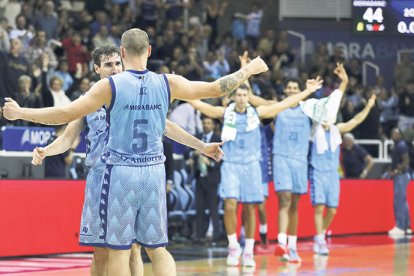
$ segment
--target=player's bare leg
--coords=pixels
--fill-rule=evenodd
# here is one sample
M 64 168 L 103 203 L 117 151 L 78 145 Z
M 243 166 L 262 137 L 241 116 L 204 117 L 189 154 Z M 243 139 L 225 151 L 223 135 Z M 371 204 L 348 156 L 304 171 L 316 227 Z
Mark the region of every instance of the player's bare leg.
M 130 268 L 131 276 L 143 276 L 144 274 L 143 263 L 141 255 L 141 246 L 137 244 L 133 243 L 131 248 L 131 252 L 129 264 Z
M 156 276 L 175 276 L 176 274 L 176 267 L 175 262 L 171 254 L 167 251 L 165 247 L 161 247 L 153 249 L 149 248 L 145 248 L 146 251 L 152 263 L 153 274 Z
M 93 256 L 91 267 L 91 276 L 106 276 L 107 274 L 108 254 L 108 248 L 94 247 L 94 251 Z
M 128 276 L 130 275 L 130 270 L 129 263 L 131 252 L 131 250 L 122 250 L 108 249 L 108 258 L 107 275 Z

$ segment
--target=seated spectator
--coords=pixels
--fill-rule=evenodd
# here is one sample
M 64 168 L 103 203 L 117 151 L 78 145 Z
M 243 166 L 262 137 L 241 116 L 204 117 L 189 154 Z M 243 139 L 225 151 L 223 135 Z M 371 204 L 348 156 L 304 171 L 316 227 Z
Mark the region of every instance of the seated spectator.
M 69 68 L 67 60 L 63 59 L 61 61 L 60 59 L 58 70 L 55 71 L 50 74 L 53 76 L 59 77 L 62 81 L 63 79 L 63 87 L 62 89 L 67 92 L 72 85 L 74 81 L 71 75 L 68 70 L 69 70 Z
M 346 178 L 366 178 L 368 174 L 372 168 L 374 164 L 372 156 L 368 154 L 366 150 L 361 146 L 355 143 L 354 136 L 350 133 L 346 133 L 343 137 L 343 146 L 341 150 L 342 152 L 342 160 L 345 171 Z
M 10 39 L 18 39 L 22 42 L 24 47 L 28 47 L 30 42 L 32 39 L 34 35 L 32 31 L 30 30 L 28 26 L 26 17 L 24 15 L 20 15 L 15 18 L 16 23 L 16 29 L 11 30 L 10 33 Z
M 32 80 L 29 76 L 25 75 L 21 75 L 18 80 L 19 90 L 17 96 L 16 101 L 21 107 L 32 108 L 40 108 L 44 105 L 42 105 L 42 100 L 39 94 L 31 91 Z M 37 124 L 21 120 L 17 120 L 15 124 L 15 125 L 24 126 L 32 126 Z
M 29 63 L 35 63 L 40 67 L 41 67 L 42 59 L 41 55 L 46 54 L 49 56 L 49 67 L 50 69 L 54 69 L 56 68 L 58 64 L 56 56 L 52 49 L 47 43 L 46 32 L 42 30 L 38 30 L 36 33 L 35 37 L 33 38 L 31 42 L 31 46 L 24 50 L 24 53 Z

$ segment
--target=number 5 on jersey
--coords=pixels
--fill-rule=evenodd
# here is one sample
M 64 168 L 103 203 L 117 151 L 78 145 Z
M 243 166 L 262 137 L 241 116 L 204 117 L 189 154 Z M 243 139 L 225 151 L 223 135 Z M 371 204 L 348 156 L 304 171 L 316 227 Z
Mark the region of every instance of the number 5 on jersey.
M 137 119 L 139 120 L 134 120 L 133 133 L 133 138 L 132 149 L 134 153 L 141 153 L 146 152 L 148 144 L 148 138 L 146 133 L 139 131 L 142 131 L 142 127 L 139 126 L 143 125 L 147 125 L 149 120 L 145 119 Z

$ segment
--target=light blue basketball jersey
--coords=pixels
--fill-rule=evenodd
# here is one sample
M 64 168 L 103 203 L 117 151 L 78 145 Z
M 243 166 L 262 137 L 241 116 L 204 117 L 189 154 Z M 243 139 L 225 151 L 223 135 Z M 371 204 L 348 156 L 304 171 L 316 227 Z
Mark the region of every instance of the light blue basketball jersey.
M 223 158 L 224 162 L 239 163 L 248 163 L 252 161 L 259 161 L 261 156 L 261 135 L 259 126 L 256 128 L 248 132 L 246 131 L 247 123 L 247 113 L 236 113 L 236 123 L 237 133 L 236 137 L 234 141 L 229 141 L 224 144 L 222 148 L 225 154 Z
M 309 149 L 309 140 L 311 128 L 310 123 L 310 119 L 304 114 L 299 106 L 284 110 L 277 115 L 275 122 L 275 131 L 273 141 L 273 154 L 284 156 L 293 159 L 307 162 L 307 158 Z
M 317 154 L 316 143 L 312 143 L 311 150 L 310 163 L 313 168 L 319 171 L 337 171 L 339 167 L 339 155 L 340 149 L 339 151 L 339 146 L 336 147 L 335 151 L 332 152 L 330 148 L 323 153 L 321 154 Z M 325 133 L 326 137 L 326 142 L 327 140 L 329 145 L 330 137 L 330 131 L 326 131 Z
M 141 71 L 128 70 L 122 73 L 108 77 L 112 88 L 112 99 L 110 107 L 107 109 L 108 135 L 108 140 L 104 159 L 106 164 L 136 166 L 146 166 L 164 163 L 165 158 L 163 151 L 162 136 L 165 130 L 166 118 L 170 100 L 170 92 L 167 77 L 164 75 L 154 73 L 147 70 Z
M 104 152 L 104 148 L 107 131 L 106 113 L 106 109 L 103 107 L 96 111 L 86 116 L 86 131 L 85 135 L 86 139 L 86 151 L 85 166 L 92 167 L 96 165 L 105 164 L 101 162 L 101 157 Z

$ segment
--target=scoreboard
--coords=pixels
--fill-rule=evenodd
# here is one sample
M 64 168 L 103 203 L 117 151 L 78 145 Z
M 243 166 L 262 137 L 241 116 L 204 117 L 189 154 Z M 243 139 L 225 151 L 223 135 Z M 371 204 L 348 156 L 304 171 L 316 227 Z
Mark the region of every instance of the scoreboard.
M 364 35 L 370 34 L 371 35 L 389 35 L 410 36 L 414 36 L 414 0 L 352 0 L 352 24 L 354 33 Z

